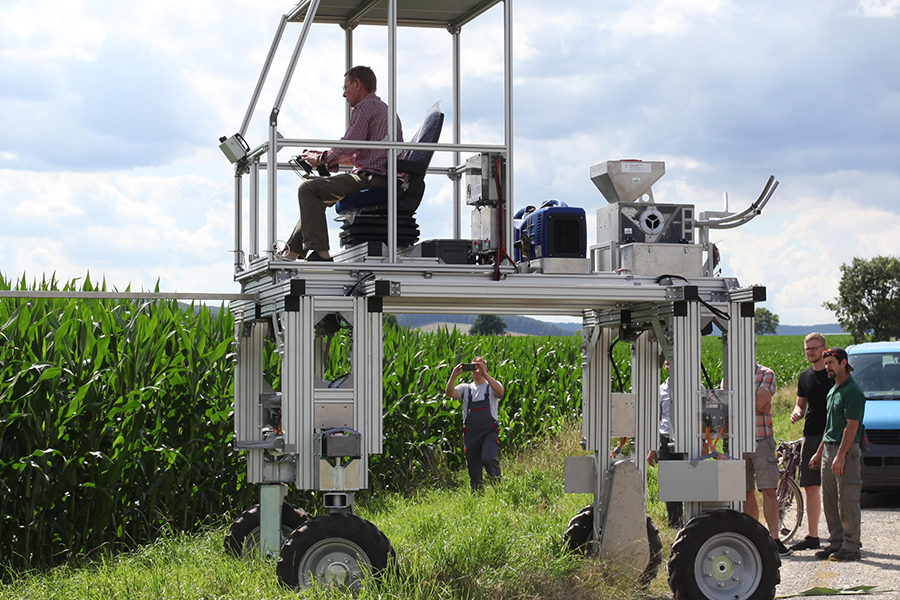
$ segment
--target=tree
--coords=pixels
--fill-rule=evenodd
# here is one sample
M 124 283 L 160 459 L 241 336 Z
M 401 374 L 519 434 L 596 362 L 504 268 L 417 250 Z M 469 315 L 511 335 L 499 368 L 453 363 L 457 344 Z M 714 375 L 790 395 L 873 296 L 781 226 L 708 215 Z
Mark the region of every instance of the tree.
M 387 330 L 395 330 L 400 328 L 400 326 L 396 314 L 392 313 L 385 313 L 383 316 L 383 328 Z
M 506 329 L 506 324 L 499 316 L 493 315 L 479 315 L 476 319 L 470 331 L 470 335 L 501 335 L 505 333 Z
M 767 309 L 760 307 L 755 310 L 755 333 L 758 335 L 765 335 L 767 334 L 776 335 L 779 323 L 779 319 L 778 315 L 773 313 Z
M 900 334 L 900 258 L 889 256 L 877 256 L 869 260 L 855 257 L 850 265 L 844 264 L 841 267 L 842 276 L 839 284 L 838 297 L 832 302 L 823 302 L 823 306 L 835 313 L 842 328 L 852 335 L 855 343 L 864 342 L 870 334 L 872 341 L 888 340 Z

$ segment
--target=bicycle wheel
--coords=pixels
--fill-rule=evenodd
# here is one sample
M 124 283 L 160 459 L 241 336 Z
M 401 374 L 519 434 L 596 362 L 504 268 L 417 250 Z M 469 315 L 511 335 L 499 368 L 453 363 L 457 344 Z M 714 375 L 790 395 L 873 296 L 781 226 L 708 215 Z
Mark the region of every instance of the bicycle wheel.
M 780 521 L 779 528 L 779 537 L 783 543 L 789 542 L 799 530 L 802 524 L 804 512 L 804 501 L 800 487 L 794 479 L 786 479 L 787 484 L 783 493 L 778 496 Z

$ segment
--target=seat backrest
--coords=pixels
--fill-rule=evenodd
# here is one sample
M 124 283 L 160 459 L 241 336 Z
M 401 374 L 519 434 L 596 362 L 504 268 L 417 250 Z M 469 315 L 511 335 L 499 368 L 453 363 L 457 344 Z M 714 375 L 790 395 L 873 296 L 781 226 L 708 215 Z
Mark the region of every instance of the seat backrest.
M 440 108 L 440 100 L 428 110 L 423 121 L 410 141 L 412 143 L 438 143 L 441 134 L 444 116 Z M 411 163 L 421 164 L 427 169 L 433 155 L 433 151 L 427 150 L 406 150 L 398 157 L 398 161 L 404 161 L 404 165 Z M 398 162 L 398 172 L 410 173 L 411 171 L 401 168 Z M 413 167 L 413 171 L 418 171 L 418 168 Z
M 413 214 L 418 207 L 424 195 L 425 186 L 424 178 L 434 153 L 430 150 L 405 150 L 397 158 L 397 172 L 403 174 L 403 180 L 398 195 L 398 211 L 405 214 Z M 375 207 L 385 206 L 387 202 L 387 188 L 374 188 L 350 194 L 335 205 L 337 214 Z M 412 143 L 438 143 L 441 134 L 444 116 L 440 109 L 440 100 L 427 111 L 424 119 L 410 141 Z

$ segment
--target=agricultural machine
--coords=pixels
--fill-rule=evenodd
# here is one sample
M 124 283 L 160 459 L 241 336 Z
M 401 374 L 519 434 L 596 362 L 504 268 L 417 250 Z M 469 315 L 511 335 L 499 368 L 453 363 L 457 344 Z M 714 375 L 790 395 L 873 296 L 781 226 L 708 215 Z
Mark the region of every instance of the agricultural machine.
M 395 554 L 390 542 L 373 524 L 354 515 L 354 493 L 368 486 L 368 459 L 382 450 L 382 313 L 551 314 L 583 318 L 583 447 L 594 454 L 565 460 L 565 491 L 593 495 L 592 503 L 573 517 L 564 539 L 572 549 L 630 565 L 652 580 L 662 559 L 659 535 L 646 513 L 646 470 L 641 461 L 609 457 L 610 441 L 623 436 L 633 438 L 637 458 L 656 446 L 661 358 L 670 361 L 673 450 L 686 458 L 659 464 L 659 498 L 685 502 L 685 524 L 671 550 L 668 577 L 676 599 L 770 599 L 779 580 L 779 557 L 765 527 L 739 512 L 745 495 L 743 452 L 754 450 L 754 306 L 766 298 L 763 286 L 745 286 L 719 272 L 717 249 L 709 241 L 709 230 L 735 227 L 758 215 L 778 185 L 771 177 L 759 198 L 742 212 L 695 213 L 694 205 L 656 204 L 651 188 L 666 171 L 659 161 L 615 160 L 596 163 L 588 174 L 599 191 L 595 243 L 588 246 L 585 210 L 556 201 L 515 208 L 512 100 L 512 0 L 303 0 L 282 17 L 239 132 L 220 140 L 222 150 L 234 165 L 235 225 L 234 238 L 235 276 L 244 298 L 231 304 L 236 320 L 235 445 L 247 455 L 248 481 L 260 486 L 260 503 L 235 520 L 225 544 L 236 553 L 278 557 L 277 577 L 290 586 L 306 586 L 316 581 L 351 586 L 388 567 Z M 323 23 L 345 34 L 345 71 L 353 65 L 353 33 L 359 25 L 387 28 L 387 73 L 378 73 L 389 86 L 379 90 L 394 120 L 397 104 L 397 28 L 424 27 L 447 29 L 452 42 L 452 140 L 440 142 L 443 112 L 435 105 L 412 141 L 399 142 L 395 131 L 378 143 L 291 137 L 279 129 L 285 95 L 299 63 L 310 29 Z M 299 166 L 287 156 L 306 148 L 373 147 L 388 150 L 388 182 L 400 175 L 401 185 L 388 187 L 375 202 L 348 197 L 338 205 L 343 248 L 331 262 L 288 261 L 277 251 L 278 179 Z M 461 30 L 488 11 L 502 15 L 504 142 L 495 145 L 463 143 L 460 119 Z M 449 177 L 453 187 L 453 239 L 421 240 L 414 214 L 425 197 L 425 178 Z M 300 30 L 262 136 L 255 146 L 246 142 L 249 126 L 284 33 L 290 25 Z M 701 381 L 700 340 L 716 326 L 721 332 L 724 349 L 724 380 L 712 386 Z M 339 331 L 351 331 L 350 375 L 326 380 L 326 342 Z M 619 341 L 632 345 L 632 390 L 613 394 L 611 346 Z M 321 492 L 325 513 L 313 516 L 284 502 L 286 486 Z M 282 360 L 280 391 L 274 390 L 263 374 L 265 339 L 274 337 Z M 710 430 L 727 439 L 729 460 L 711 460 Z M 461 235 L 462 207 L 471 208 L 471 236 Z M 446 157 L 449 167 L 429 164 L 433 153 Z M 293 217 L 297 209 L 292 191 L 286 208 Z

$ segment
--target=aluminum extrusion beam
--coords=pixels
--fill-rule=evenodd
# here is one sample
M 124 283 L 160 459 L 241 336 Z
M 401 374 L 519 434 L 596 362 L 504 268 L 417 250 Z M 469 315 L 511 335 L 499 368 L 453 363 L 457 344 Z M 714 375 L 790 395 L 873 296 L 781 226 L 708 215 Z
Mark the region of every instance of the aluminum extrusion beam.
M 252 293 L 202 293 L 180 292 L 120 292 L 114 291 L 110 292 L 100 291 L 48 291 L 38 290 L 32 291 L 0 290 L 0 298 L 47 298 L 70 299 L 90 299 L 151 300 L 208 300 L 231 301 L 254 301 L 259 299 L 259 295 Z

